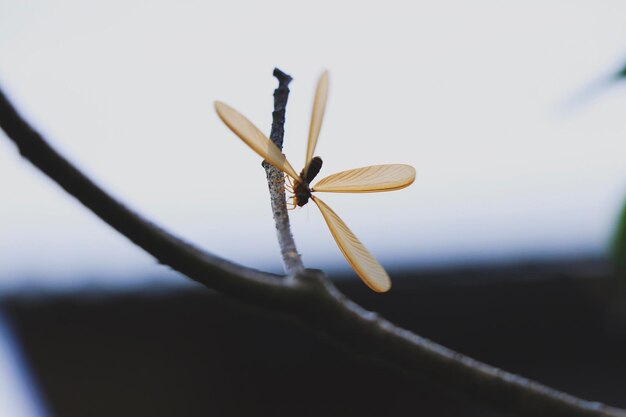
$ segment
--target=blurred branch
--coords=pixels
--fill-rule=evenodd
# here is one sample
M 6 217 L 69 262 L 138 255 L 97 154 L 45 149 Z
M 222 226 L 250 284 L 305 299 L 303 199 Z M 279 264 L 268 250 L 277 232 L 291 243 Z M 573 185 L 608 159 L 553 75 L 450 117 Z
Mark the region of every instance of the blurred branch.
M 255 305 L 294 317 L 316 330 L 351 348 L 356 353 L 368 356 L 410 375 L 426 376 L 459 390 L 468 393 L 500 410 L 522 416 L 549 416 L 553 417 L 600 416 L 626 417 L 626 411 L 606 406 L 596 402 L 585 401 L 472 359 L 396 326 L 375 314 L 365 310 L 345 297 L 326 279 L 320 270 L 300 270 L 289 280 L 241 266 L 202 251 L 149 222 L 111 197 L 49 146 L 40 135 L 23 120 L 0 90 L 0 126 L 17 146 L 22 156 L 46 174 L 103 220 L 159 261 L 207 287 Z
M 610 253 L 613 270 L 613 287 L 611 291 L 611 297 L 607 311 L 606 324 L 607 329 L 615 337 L 626 338 L 626 200 L 617 219 L 610 246 Z
M 617 220 L 611 244 L 611 255 L 613 264 L 615 269 L 621 276 L 620 278 L 626 278 L 626 201 L 625 201 Z
M 619 80 L 626 78 L 626 65 L 619 70 L 619 71 L 615 73 L 614 77 Z

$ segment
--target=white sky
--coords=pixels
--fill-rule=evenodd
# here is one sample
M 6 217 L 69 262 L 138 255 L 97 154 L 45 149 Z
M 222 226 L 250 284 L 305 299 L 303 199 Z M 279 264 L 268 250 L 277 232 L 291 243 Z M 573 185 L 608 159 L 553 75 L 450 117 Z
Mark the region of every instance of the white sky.
M 460 1 L 419 3 L 402 1 L 293 3 L 288 1 L 241 2 L 157 1 L 62 2 L 0 0 L 0 82 L 27 117 L 58 149 L 113 194 L 150 219 L 211 252 L 254 267 L 281 271 L 264 176 L 259 158 L 221 124 L 211 106 L 216 98 L 228 102 L 269 133 L 275 79 L 270 75 L 275 65 L 294 76 L 289 104 L 285 153 L 298 170 L 302 165 L 315 81 L 324 67 L 331 71 L 331 92 L 317 153 L 325 160 L 320 177 L 344 169 L 379 163 L 407 163 L 417 167 L 418 179 L 410 188 L 392 193 L 357 195 L 328 195 L 324 198 L 385 266 L 511 259 L 603 252 L 626 189 L 626 86 L 605 86 L 602 81 L 626 61 L 626 2 L 536 2 Z M 19 157 L 14 147 L 5 139 L 0 140 L 0 285 L 55 285 L 136 282 L 143 273 L 161 274 L 163 269 L 71 199 Z M 295 211 L 292 221 L 298 246 L 308 267 L 333 268 L 346 266 L 315 206 Z

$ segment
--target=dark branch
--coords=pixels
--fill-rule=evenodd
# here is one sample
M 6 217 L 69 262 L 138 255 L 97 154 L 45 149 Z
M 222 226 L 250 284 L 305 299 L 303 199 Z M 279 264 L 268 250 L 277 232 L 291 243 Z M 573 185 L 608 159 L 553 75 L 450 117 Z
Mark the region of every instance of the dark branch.
M 582 417 L 587 416 L 626 417 L 626 411 L 608 406 L 598 402 L 587 401 L 559 391 L 541 384 L 475 360 L 397 326 L 371 312 L 367 311 L 344 296 L 334 287 L 329 284 L 325 284 L 332 299 L 323 301 L 326 297 L 320 296 L 315 311 L 301 313 L 312 327 L 318 327 L 323 332 L 351 347 L 354 351 L 366 356 L 375 358 L 409 375 L 424 375 L 459 391 L 467 393 L 499 410 L 515 415 L 533 417 L 541 416 L 558 417 Z
M 593 402 L 585 401 L 472 359 L 401 328 L 363 309 L 342 295 L 318 270 L 301 270 L 288 282 L 273 275 L 246 268 L 201 251 L 140 217 L 108 195 L 54 150 L 19 115 L 0 90 L 0 126 L 17 146 L 21 154 L 107 223 L 158 260 L 208 287 L 256 305 L 285 313 L 360 353 L 376 359 L 411 375 L 426 375 L 447 385 L 468 393 L 501 410 L 522 416 L 579 417 L 585 416 L 626 417 L 626 411 Z
M 228 294 L 237 294 L 274 291 L 285 284 L 276 276 L 241 266 L 203 251 L 147 221 L 110 196 L 48 145 L 37 131 L 30 127 L 20 116 L 2 91 L 0 91 L 0 125 L 7 135 L 17 146 L 21 155 L 59 184 L 65 190 L 116 230 L 153 256 L 160 262 L 207 286 Z
M 283 149 L 284 129 L 286 108 L 290 90 L 289 89 L 289 85 L 293 78 L 279 69 L 275 67 L 273 74 L 280 83 L 274 92 L 274 106 L 272 126 L 270 137 L 271 141 L 281 150 Z

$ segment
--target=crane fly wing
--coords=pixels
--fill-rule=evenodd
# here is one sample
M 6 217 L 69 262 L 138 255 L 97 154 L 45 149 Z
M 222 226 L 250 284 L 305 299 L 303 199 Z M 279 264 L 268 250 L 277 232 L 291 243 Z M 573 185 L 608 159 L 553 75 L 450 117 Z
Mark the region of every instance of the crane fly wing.
M 319 208 L 335 240 L 346 259 L 355 271 L 368 287 L 377 292 L 385 292 L 389 290 L 391 286 L 390 278 L 383 268 L 356 237 L 347 226 L 330 207 L 317 197 L 311 196 L 313 200 Z
M 307 169 L 309 164 L 313 156 L 318 139 L 325 110 L 328 93 L 328 72 L 324 71 L 319 80 L 317 86 L 312 112 L 307 147 L 304 173 Z
M 232 131 L 243 141 L 266 161 L 278 169 L 284 172 L 296 180 L 300 181 L 300 177 L 287 160 L 285 156 L 259 129 L 240 113 L 231 107 L 222 102 L 216 101 L 215 107 L 219 117 L 227 126 Z
M 386 165 L 377 165 L 343 171 L 324 178 L 317 182 L 311 189 L 312 191 L 325 192 L 340 192 L 351 193 L 374 192 L 398 190 L 408 186 L 414 182 L 416 175 L 415 169 L 411 165 L 397 164 L 390 164 Z

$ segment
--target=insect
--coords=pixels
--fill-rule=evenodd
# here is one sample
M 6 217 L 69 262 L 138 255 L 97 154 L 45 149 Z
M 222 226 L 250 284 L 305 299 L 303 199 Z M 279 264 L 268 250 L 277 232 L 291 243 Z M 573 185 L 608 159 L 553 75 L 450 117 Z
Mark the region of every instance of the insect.
M 300 174 L 296 172 L 285 156 L 260 130 L 241 114 L 223 102 L 215 101 L 215 108 L 222 121 L 245 143 L 269 163 L 286 174 L 286 179 L 291 183 L 293 208 L 305 205 L 310 199 L 318 206 L 336 242 L 347 261 L 368 287 L 377 292 L 387 292 L 391 286 L 390 278 L 383 268 L 357 238 L 337 214 L 312 192 L 358 193 L 389 191 L 401 189 L 413 183 L 416 173 L 412 166 L 401 164 L 375 165 L 344 171 L 325 177 L 312 186 L 310 184 L 322 168 L 322 160 L 317 156 L 313 156 L 320 132 L 328 94 L 328 72 L 324 72 L 318 81 L 311 118 L 306 154 L 305 165 Z

